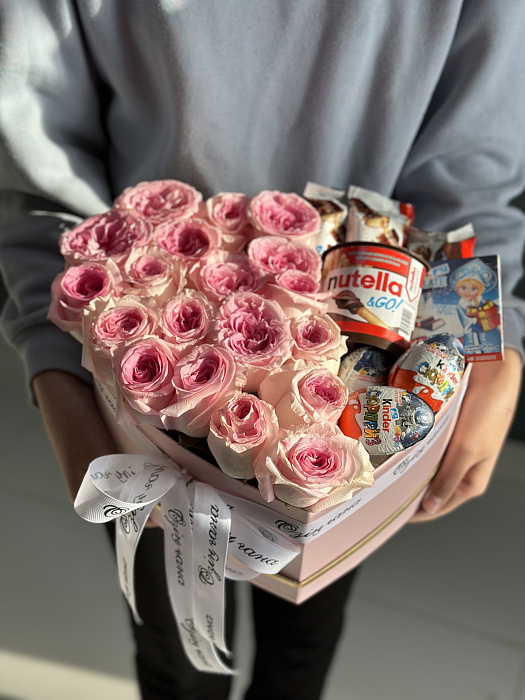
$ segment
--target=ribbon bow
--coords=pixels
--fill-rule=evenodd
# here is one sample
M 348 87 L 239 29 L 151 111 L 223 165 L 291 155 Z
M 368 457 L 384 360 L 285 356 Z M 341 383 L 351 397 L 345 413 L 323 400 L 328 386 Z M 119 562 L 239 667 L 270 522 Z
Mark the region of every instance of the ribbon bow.
M 202 671 L 226 674 L 235 673 L 222 660 L 217 650 L 221 650 L 227 657 L 231 655 L 226 643 L 224 631 L 224 578 L 248 579 L 263 573 L 277 573 L 299 553 L 300 548 L 278 533 L 237 512 L 227 504 L 215 488 L 185 475 L 176 463 L 166 458 L 118 454 L 98 458 L 91 463 L 78 493 L 74 506 L 77 513 L 90 522 L 102 523 L 118 518 L 116 548 L 120 585 L 137 622 L 142 622 L 137 610 L 133 582 L 133 568 L 136 549 L 146 522 L 154 507 L 160 502 L 164 531 L 166 572 L 170 601 L 186 654 L 196 668 Z M 235 558 L 228 552 L 229 543 L 235 543 Z

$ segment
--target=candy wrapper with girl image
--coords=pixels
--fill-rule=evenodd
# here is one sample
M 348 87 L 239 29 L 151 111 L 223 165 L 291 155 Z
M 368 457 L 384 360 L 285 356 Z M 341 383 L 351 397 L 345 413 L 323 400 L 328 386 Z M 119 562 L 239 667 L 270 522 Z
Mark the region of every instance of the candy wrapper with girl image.
M 498 256 L 484 256 L 465 259 L 454 259 L 430 262 L 431 269 L 425 279 L 413 339 L 429 336 L 436 331 L 453 333 L 462 341 L 467 360 L 476 361 L 499 360 L 503 358 L 503 343 L 500 308 L 500 285 L 499 260 Z

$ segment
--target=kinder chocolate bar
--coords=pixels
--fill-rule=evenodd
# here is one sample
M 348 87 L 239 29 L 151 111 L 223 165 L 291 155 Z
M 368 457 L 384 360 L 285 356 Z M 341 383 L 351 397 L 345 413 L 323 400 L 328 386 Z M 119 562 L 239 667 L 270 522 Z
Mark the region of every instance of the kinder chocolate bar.
M 313 242 L 320 255 L 329 248 L 345 240 L 345 235 L 346 231 L 345 224 L 348 213 L 348 208 L 342 199 L 346 193 L 342 190 L 338 190 L 320 185 L 311 182 L 307 182 L 303 195 L 314 208 L 316 208 L 321 217 L 322 225 L 318 240 Z
M 347 195 L 349 207 L 346 242 L 372 242 L 401 247 L 404 243 L 407 229 L 413 220 L 413 208 L 411 204 L 398 202 L 376 192 L 355 186 L 350 186 Z
M 341 365 L 339 371 L 339 376 L 350 392 L 373 385 L 384 385 L 387 381 L 388 371 L 385 353 L 375 348 L 367 346 L 356 349 L 342 358 Z
M 425 437 L 434 425 L 434 412 L 422 399 L 407 391 L 393 387 L 379 386 L 359 390 L 351 394 L 339 421 L 339 426 L 344 434 L 360 441 L 370 455 L 384 455 L 393 454 L 409 447 Z
M 398 354 L 408 348 L 415 322 L 426 264 L 417 257 L 405 250 L 375 243 L 347 243 L 332 247 L 323 255 L 322 290 L 332 293 L 331 307 L 329 313 L 351 341 L 379 347 Z
M 503 344 L 500 307 L 499 256 L 484 256 L 475 258 L 430 262 L 430 272 L 425 278 L 413 339 L 430 336 L 428 319 L 442 319 L 444 324 L 440 331 L 450 333 L 458 337 L 462 343 L 467 361 L 483 361 L 500 360 L 503 356 Z
M 445 324 L 444 320 L 440 318 L 436 319 L 432 317 L 428 317 L 424 319 L 417 318 L 416 325 L 419 325 L 423 329 L 431 331 L 435 331 L 443 327 Z
M 389 374 L 388 384 L 409 391 L 425 401 L 436 413 L 450 399 L 459 385 L 465 369 L 465 360 L 463 346 L 456 337 L 448 333 L 444 333 L 431 336 L 414 344 L 396 361 Z
M 415 254 L 419 255 L 428 262 L 450 259 L 467 258 L 472 257 L 474 251 L 475 237 L 475 233 L 472 225 L 468 224 L 460 228 L 447 232 L 423 232 L 411 226 L 407 231 L 406 248 Z

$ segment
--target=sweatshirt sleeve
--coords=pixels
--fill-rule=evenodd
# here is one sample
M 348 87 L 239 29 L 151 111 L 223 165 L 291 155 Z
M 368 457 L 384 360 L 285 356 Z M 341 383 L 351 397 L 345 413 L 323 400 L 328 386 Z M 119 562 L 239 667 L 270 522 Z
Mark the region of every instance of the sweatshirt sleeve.
M 525 10 L 511 1 L 471 0 L 465 2 L 454 40 L 422 125 L 402 171 L 394 195 L 398 200 L 414 202 L 417 227 L 423 230 L 449 230 L 472 221 L 476 232 L 476 255 L 499 254 L 501 259 L 504 339 L 505 345 L 523 352 L 521 342 L 525 327 L 525 304 L 511 294 L 523 271 L 522 260 L 525 232 L 525 214 L 508 204 L 525 188 L 525 91 L 523 87 L 525 56 L 523 41 L 525 34 Z
M 46 320 L 50 299 L 50 286 L 53 279 L 65 267 L 58 246 L 59 235 L 75 221 L 75 216 L 83 217 L 109 209 L 112 202 L 103 163 L 106 141 L 100 118 L 99 89 L 76 18 L 74 3 L 67 0 L 20 1 L 0 4 L 0 155 L 0 267 L 8 292 L 8 299 L 2 313 L 1 323 L 6 339 L 22 354 L 29 380 L 45 369 L 62 369 L 88 380 L 90 375 L 80 366 L 81 347 L 75 340 Z

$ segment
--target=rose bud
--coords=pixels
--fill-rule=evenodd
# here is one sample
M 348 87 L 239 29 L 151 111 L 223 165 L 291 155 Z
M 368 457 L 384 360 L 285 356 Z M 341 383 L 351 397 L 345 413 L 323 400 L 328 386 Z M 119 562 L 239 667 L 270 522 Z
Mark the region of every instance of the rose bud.
M 112 210 L 105 213 L 87 218 L 79 225 L 61 235 L 60 240 L 60 252 L 71 266 L 88 261 L 101 261 L 110 257 L 118 264 L 123 262 L 133 246 L 143 246 L 149 241 L 152 231 L 149 223 L 123 212 Z
M 52 283 L 51 292 L 52 300 L 47 318 L 63 330 L 72 333 L 77 337 L 81 337 L 82 325 L 82 318 L 84 310 L 89 304 L 93 304 L 96 309 L 100 308 L 108 298 L 119 291 L 121 284 L 120 274 L 116 265 L 108 260 L 106 264 L 86 263 L 70 268 L 58 275 Z
M 267 445 L 271 444 L 276 438 L 279 428 L 275 412 L 272 406 L 251 394 L 240 393 L 235 395 L 224 405 L 216 409 L 212 415 L 210 423 L 210 431 L 208 435 L 208 444 L 211 451 L 222 470 L 231 477 L 241 479 L 250 479 L 254 478 L 253 464 L 255 459 Z
M 203 292 L 211 300 L 221 304 L 230 294 L 237 292 L 257 291 L 262 283 L 263 276 L 259 268 L 251 261 L 247 255 L 232 255 L 223 260 L 214 260 L 205 264 L 196 264 L 190 272 L 190 277 L 196 288 Z
M 169 221 L 157 227 L 155 234 L 155 238 L 158 245 L 183 263 L 189 265 L 204 259 L 219 247 L 220 237 L 218 230 L 208 224 L 203 219 L 194 218 L 176 223 Z
M 216 408 L 223 405 L 244 385 L 245 375 L 238 367 L 232 355 L 227 350 L 209 345 L 201 345 L 194 348 L 181 358 L 174 368 L 173 383 L 175 390 L 175 403 L 162 411 L 162 422 L 167 430 L 173 429 L 194 437 L 207 437 L 209 430 L 210 418 Z
M 186 282 L 180 263 L 165 251 L 153 246 L 134 248 L 129 255 L 124 266 L 123 275 L 124 286 L 123 293 L 154 297 L 156 302 L 160 305 L 181 291 Z
M 112 369 L 114 352 L 119 346 L 153 335 L 157 327 L 158 321 L 158 314 L 156 308 L 148 298 L 141 300 L 136 297 L 125 296 L 120 298 L 110 298 L 103 309 L 99 310 L 88 309 L 83 317 L 84 340 L 82 364 L 104 384 L 112 386 L 113 382 L 113 374 Z
M 248 209 L 251 200 L 241 193 L 220 193 L 207 200 L 206 205 L 207 216 L 211 223 L 221 230 L 221 247 L 231 253 L 238 253 L 242 251 L 248 242 L 253 236 L 253 228 L 248 218 Z
M 249 216 L 258 235 L 281 236 L 290 239 L 301 240 L 306 243 L 310 243 L 321 231 L 321 217 L 315 208 L 299 195 L 292 193 L 284 193 L 277 191 L 262 191 L 252 199 L 249 208 Z
M 208 335 L 212 331 L 216 308 L 202 293 L 187 289 L 186 292 L 179 294 L 164 304 L 161 311 L 159 335 L 179 354 L 187 348 L 201 342 L 205 341 Z
M 258 393 L 261 399 L 274 406 L 280 428 L 289 429 L 296 426 L 326 421 L 336 424 L 348 401 L 348 391 L 340 379 L 328 370 L 322 367 L 311 367 L 298 371 L 293 368 L 289 369 L 285 367 L 280 370 L 268 375 L 261 383 Z
M 248 245 L 248 256 L 267 274 L 276 275 L 287 270 L 296 270 L 310 274 L 315 280 L 320 280 L 321 272 L 321 258 L 315 250 L 307 245 L 296 241 L 290 241 L 282 237 L 269 236 L 257 238 Z
M 323 315 L 304 316 L 291 322 L 291 333 L 293 338 L 292 353 L 292 361 L 297 369 L 309 363 L 324 366 L 337 376 L 339 370 L 340 359 L 347 351 L 346 338 L 342 336 L 339 327 L 329 316 Z
M 114 206 L 120 210 L 129 210 L 138 216 L 146 219 L 156 226 L 168 220 L 175 222 L 190 218 L 198 211 L 203 195 L 190 185 L 174 180 L 157 180 L 159 181 L 143 182 L 135 186 L 125 189 L 115 202 Z
M 257 458 L 254 467 L 260 490 L 264 498 L 269 501 L 276 498 L 288 504 L 312 510 L 320 510 L 349 499 L 356 490 L 373 484 L 373 469 L 368 454 L 359 442 L 343 435 L 334 423 L 321 423 L 303 426 L 292 431 L 285 431 L 285 435 L 274 443 Z
M 279 304 L 287 317 L 291 319 L 310 314 L 320 313 L 325 314 L 328 310 L 328 305 L 325 300 L 331 297 L 331 292 L 319 292 L 319 282 L 310 274 L 296 270 L 288 270 L 277 275 L 273 281 L 266 284 L 259 293 L 273 300 Z
M 233 355 L 236 361 L 248 371 L 246 391 L 257 391 L 261 380 L 267 373 L 281 366 L 290 357 L 292 340 L 289 327 L 290 323 L 277 304 L 254 293 L 247 292 L 230 295 L 220 309 L 218 320 L 215 326 L 215 336 L 219 345 L 228 349 Z
M 170 405 L 175 399 L 175 389 L 173 385 L 174 370 L 176 359 L 168 345 L 158 338 L 146 338 L 138 341 L 129 346 L 124 346 L 116 350 L 113 368 L 117 390 L 117 422 L 132 424 L 146 423 L 159 428 L 163 427 L 160 412 Z

